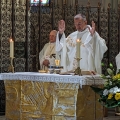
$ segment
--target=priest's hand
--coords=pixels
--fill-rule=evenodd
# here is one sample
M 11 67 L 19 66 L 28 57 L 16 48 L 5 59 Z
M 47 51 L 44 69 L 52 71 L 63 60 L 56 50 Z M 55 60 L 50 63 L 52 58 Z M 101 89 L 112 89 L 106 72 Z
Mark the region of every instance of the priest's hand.
M 96 72 L 95 71 L 91 71 L 91 73 L 92 75 L 96 75 Z
M 61 33 L 62 35 L 65 30 L 65 21 L 64 20 L 60 20 L 58 23 L 58 27 L 60 35 Z
M 43 65 L 48 66 L 50 64 L 49 60 L 45 59 L 43 62 Z
M 92 21 L 92 28 L 89 28 L 89 31 L 91 34 L 93 36 L 95 32 L 95 23 L 96 22 Z

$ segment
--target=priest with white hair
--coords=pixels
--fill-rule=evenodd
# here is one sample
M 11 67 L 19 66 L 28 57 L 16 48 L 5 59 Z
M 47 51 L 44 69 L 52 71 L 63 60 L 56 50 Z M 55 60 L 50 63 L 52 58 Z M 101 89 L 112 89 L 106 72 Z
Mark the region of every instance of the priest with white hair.
M 74 18 L 74 24 L 76 28 L 76 31 L 72 33 L 66 38 L 65 35 L 64 30 L 65 32 L 65 22 L 64 20 L 60 20 L 58 23 L 58 28 L 59 30 L 57 34 L 56 43 L 56 51 L 60 58 L 61 64 L 64 68 L 63 72 L 64 71 L 69 71 L 74 70 L 80 65 L 81 70 L 89 71 L 93 71 L 99 74 L 101 74 L 101 61 L 103 58 L 104 53 L 107 51 L 107 47 L 104 39 L 100 37 L 98 33 L 95 30 L 95 24 L 93 20 L 92 22 L 92 26 L 88 25 L 87 24 L 86 16 L 85 16 L 81 14 L 77 14 Z M 79 39 L 81 43 L 78 50 L 81 50 L 78 52 L 76 48 L 76 47 L 78 43 L 76 42 L 78 38 Z M 77 56 L 75 55 L 79 53 L 81 55 L 79 55 L 81 59 L 79 63 L 76 61 Z
M 42 69 L 47 70 L 49 65 L 55 65 L 55 60 L 56 52 L 55 47 L 56 43 L 54 42 L 56 42 L 56 38 L 57 32 L 56 30 L 52 30 L 49 35 L 49 42 L 45 44 L 43 48 L 40 52 L 39 55 L 40 69 Z

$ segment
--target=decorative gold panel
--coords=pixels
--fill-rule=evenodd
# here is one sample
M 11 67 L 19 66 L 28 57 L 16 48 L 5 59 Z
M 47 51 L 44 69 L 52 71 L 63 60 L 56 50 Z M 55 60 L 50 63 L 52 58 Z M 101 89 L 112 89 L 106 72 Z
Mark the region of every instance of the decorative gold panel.
M 76 104 L 77 108 L 76 112 L 77 116 L 77 120 L 103 120 L 103 106 L 98 102 L 98 98 L 99 98 L 97 94 L 93 93 L 95 92 L 89 87 L 91 86 L 85 85 L 84 85 L 81 90 L 80 88 L 77 96 L 77 106 Z
M 84 85 L 82 89 L 79 89 L 79 84 L 62 83 L 42 82 L 27 81 L 23 81 L 11 80 L 13 81 L 6 80 L 5 82 L 6 96 L 6 118 L 9 120 L 32 120 L 36 119 L 49 120 L 86 120 L 90 119 L 91 120 L 95 120 L 97 119 L 102 120 L 103 112 L 102 106 L 97 102 L 98 96 L 91 90 L 90 86 L 85 86 Z

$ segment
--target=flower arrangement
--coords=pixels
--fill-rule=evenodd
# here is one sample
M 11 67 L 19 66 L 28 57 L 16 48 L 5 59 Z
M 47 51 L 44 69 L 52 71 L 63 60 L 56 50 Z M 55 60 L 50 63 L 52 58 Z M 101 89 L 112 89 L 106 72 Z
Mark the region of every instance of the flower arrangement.
M 101 75 L 101 77 L 105 80 L 104 85 L 102 88 L 99 88 L 95 86 L 91 86 L 91 87 L 94 92 L 99 94 L 100 95 L 99 102 L 103 104 L 102 105 L 108 108 L 116 107 L 120 107 L 120 73 L 119 71 L 116 75 L 115 72 L 113 65 L 110 63 L 109 68 L 107 68 L 107 75 Z

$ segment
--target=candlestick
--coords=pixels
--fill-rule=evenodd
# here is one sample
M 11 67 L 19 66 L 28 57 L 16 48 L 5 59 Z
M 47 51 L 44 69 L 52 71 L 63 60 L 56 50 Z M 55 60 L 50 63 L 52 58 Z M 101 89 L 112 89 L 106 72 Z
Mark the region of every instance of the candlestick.
M 74 75 L 78 75 L 81 76 L 82 74 L 81 73 L 80 62 L 81 58 L 80 55 L 80 51 L 81 39 L 77 39 L 76 44 L 76 58 L 75 58 L 77 61 L 77 67 L 74 72 L 76 74 Z
M 76 58 L 78 65 L 79 66 L 75 69 L 74 74 L 77 75 L 82 76 L 80 67 L 79 62 L 80 62 L 80 58 Z
M 10 58 L 10 65 L 8 69 L 8 71 L 14 73 L 14 72 L 13 59 L 15 58 L 11 57 Z
M 11 38 L 10 40 L 10 57 L 13 58 L 14 58 L 14 42 Z
M 80 41 L 82 40 L 78 39 L 77 38 L 76 45 L 76 58 L 79 58 L 80 60 Z

